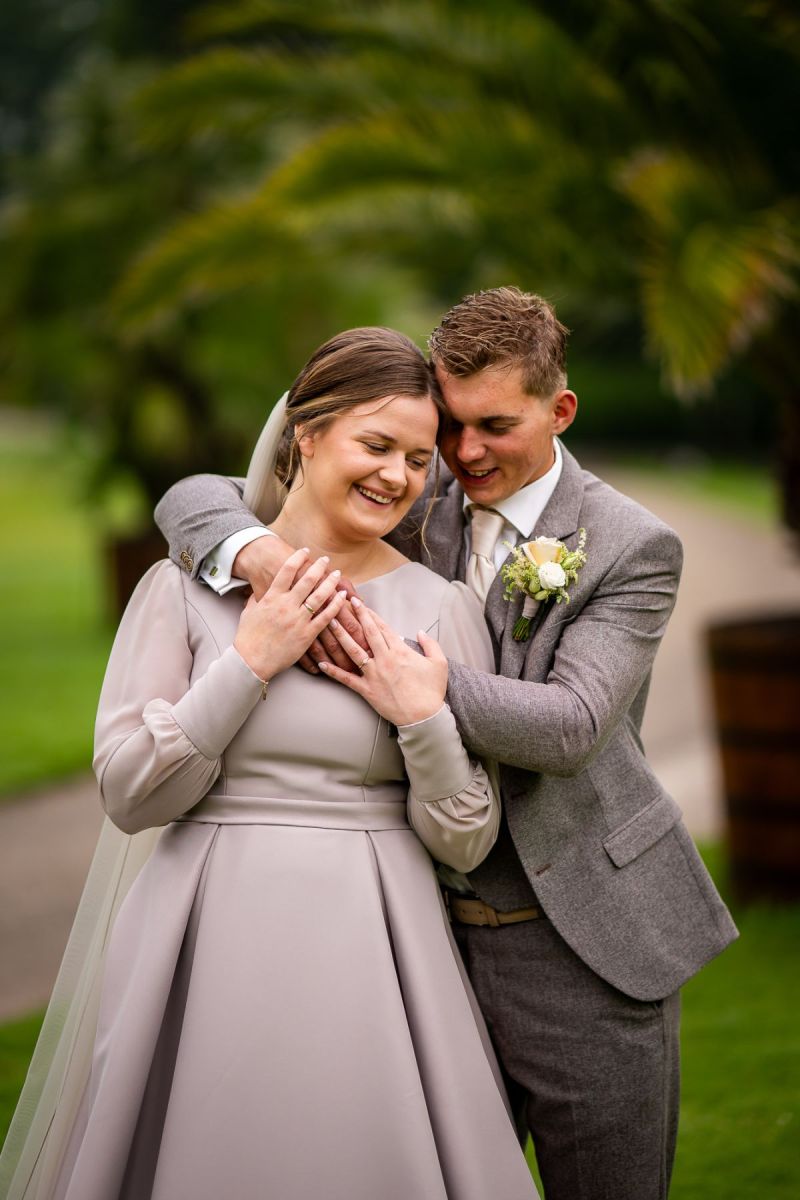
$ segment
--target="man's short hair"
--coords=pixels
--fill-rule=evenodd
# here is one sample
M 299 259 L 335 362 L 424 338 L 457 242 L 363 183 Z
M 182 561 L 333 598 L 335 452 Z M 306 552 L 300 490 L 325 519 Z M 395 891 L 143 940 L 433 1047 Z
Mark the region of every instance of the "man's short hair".
M 428 340 L 432 361 L 454 376 L 470 376 L 488 367 L 508 365 L 521 368 L 523 387 L 528 394 L 546 398 L 566 387 L 566 341 L 569 330 L 559 322 L 551 304 L 540 296 L 509 286 L 486 290 L 467 296 L 447 312 Z

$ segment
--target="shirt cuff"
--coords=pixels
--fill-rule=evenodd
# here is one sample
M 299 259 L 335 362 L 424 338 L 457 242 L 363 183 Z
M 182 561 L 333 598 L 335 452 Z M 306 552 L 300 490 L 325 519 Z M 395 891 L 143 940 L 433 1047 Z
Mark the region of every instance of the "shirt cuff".
M 218 594 L 223 595 L 236 588 L 246 586 L 247 582 L 232 575 L 233 564 L 237 554 L 244 546 L 263 536 L 276 536 L 272 531 L 262 526 L 241 529 L 223 540 L 206 555 L 199 573 L 200 578 Z

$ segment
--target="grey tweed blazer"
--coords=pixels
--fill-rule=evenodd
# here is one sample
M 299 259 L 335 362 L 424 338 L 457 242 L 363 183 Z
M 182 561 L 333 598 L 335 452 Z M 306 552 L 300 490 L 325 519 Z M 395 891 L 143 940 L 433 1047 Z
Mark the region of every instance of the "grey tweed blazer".
M 597 974 L 631 997 L 655 1001 L 669 995 L 738 935 L 684 825 L 678 805 L 664 790 L 645 759 L 640 733 L 653 660 L 675 602 L 683 554 L 678 536 L 651 513 L 591 475 L 564 449 L 563 474 L 533 533 L 557 537 L 573 548 L 581 528 L 586 528 L 588 561 L 570 590 L 570 604 L 539 606 L 528 642 L 514 642 L 512 631 L 522 600 L 504 601 L 502 580 L 497 577 L 486 600 L 486 616 L 495 649 L 498 675 L 490 675 L 451 663 L 448 699 L 469 749 L 500 762 L 506 827 L 496 847 L 471 879 L 480 896 L 502 909 L 536 898 L 564 939 Z M 228 535 L 257 521 L 241 505 L 239 482 L 201 475 L 174 486 L 155 511 L 174 561 L 194 575 L 203 556 Z M 419 532 L 427 498 L 421 498 L 392 539 L 404 553 L 449 579 L 465 578 L 463 492 L 449 477 L 427 523 L 423 544 Z

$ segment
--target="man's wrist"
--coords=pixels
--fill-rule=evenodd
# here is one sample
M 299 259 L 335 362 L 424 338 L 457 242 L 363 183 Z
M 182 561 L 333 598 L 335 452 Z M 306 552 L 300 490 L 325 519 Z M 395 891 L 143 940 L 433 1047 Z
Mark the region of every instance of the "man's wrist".
M 251 526 L 236 532 L 218 544 L 204 559 L 200 572 L 200 578 L 222 596 L 232 589 L 247 585 L 248 580 L 234 574 L 234 564 L 238 555 L 243 548 L 259 538 L 266 536 L 275 536 L 272 531 L 263 526 Z

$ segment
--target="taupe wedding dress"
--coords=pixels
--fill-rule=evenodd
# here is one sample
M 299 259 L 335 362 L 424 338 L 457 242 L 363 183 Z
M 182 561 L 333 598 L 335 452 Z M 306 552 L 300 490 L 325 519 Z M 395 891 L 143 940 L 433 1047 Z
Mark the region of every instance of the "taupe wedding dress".
M 106 811 L 127 832 L 166 826 L 122 904 L 108 946 L 90 1078 L 51 1192 L 53 1200 L 405 1200 L 528 1200 L 536 1196 L 510 1120 L 486 1034 L 444 917 L 431 855 L 464 870 L 484 857 L 496 835 L 499 809 L 483 767 L 467 758 L 448 708 L 420 724 L 395 729 L 341 684 L 291 668 L 275 678 L 266 691 L 232 646 L 243 601 L 235 592 L 221 599 L 165 561 L 146 574 L 125 614 L 110 659 L 97 720 L 95 765 Z M 474 596 L 410 562 L 361 586 L 364 599 L 407 638 L 427 628 L 450 656 L 492 670 L 488 635 Z

